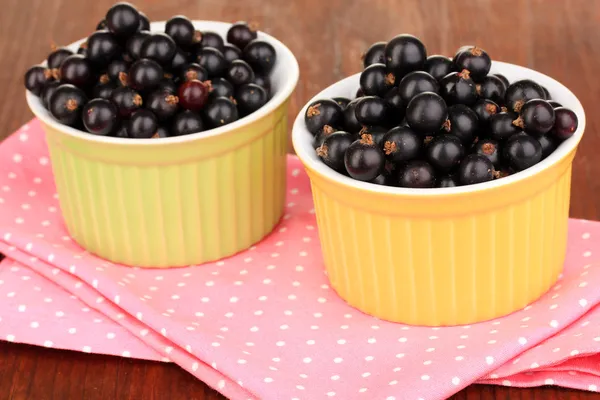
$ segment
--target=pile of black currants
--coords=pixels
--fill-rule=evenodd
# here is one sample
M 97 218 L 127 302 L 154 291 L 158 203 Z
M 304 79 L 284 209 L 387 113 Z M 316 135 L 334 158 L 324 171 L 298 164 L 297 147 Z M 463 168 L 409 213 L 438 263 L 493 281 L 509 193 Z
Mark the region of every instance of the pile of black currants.
M 502 74 L 489 74 L 492 60 L 483 49 L 475 46 L 462 46 L 452 58 L 438 55 L 427 56 L 426 49 L 420 39 L 403 33 L 386 42 L 374 43 L 363 56 L 364 69 L 360 76 L 360 86 L 354 100 L 346 98 L 320 99 L 310 104 L 305 115 L 306 128 L 314 135 L 314 146 L 319 157 L 331 168 L 354 179 L 382 185 L 415 188 L 452 187 L 487 182 L 524 170 L 536 164 L 553 152 L 560 143 L 573 135 L 579 123 L 574 112 L 553 101 L 547 89 L 532 80 L 525 79 L 510 83 Z
M 270 43 L 257 38 L 256 27 L 243 21 L 232 24 L 225 39 L 215 32 L 197 30 L 186 16 L 176 16 L 166 21 L 165 33 L 151 32 L 148 18 L 129 3 L 117 3 L 111 7 L 97 28 L 80 47 L 76 54 L 66 48 L 54 48 L 47 60 L 47 66 L 32 66 L 25 74 L 25 86 L 30 92 L 39 97 L 52 116 L 61 123 L 97 135 L 136 139 L 159 138 L 185 135 L 223 126 L 250 114 L 262 107 L 271 96 L 270 74 L 276 62 L 276 50 Z

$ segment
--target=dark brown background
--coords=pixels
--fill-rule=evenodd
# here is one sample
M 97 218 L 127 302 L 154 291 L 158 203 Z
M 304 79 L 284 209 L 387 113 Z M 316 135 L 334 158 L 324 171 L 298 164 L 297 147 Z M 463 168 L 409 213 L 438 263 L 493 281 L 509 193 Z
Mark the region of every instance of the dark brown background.
M 259 21 L 263 30 L 281 39 L 297 55 L 301 71 L 301 80 L 291 102 L 290 118 L 294 117 L 302 105 L 321 89 L 348 75 L 360 72 L 360 54 L 373 42 L 388 39 L 399 33 L 413 33 L 424 41 L 430 53 L 451 55 L 462 44 L 476 44 L 487 50 L 492 58 L 533 68 L 551 76 L 565 84 L 578 96 L 587 112 L 587 129 L 575 161 L 572 191 L 571 216 L 600 220 L 600 137 L 598 133 L 600 126 L 600 1 L 580 0 L 355 0 L 140 0 L 135 3 L 153 20 L 164 20 L 176 14 L 184 14 L 193 19 L 232 21 L 243 19 Z M 73 399 L 223 399 L 216 392 L 173 365 L 54 350 L 0 342 L 0 399 L 68 400 Z M 0 139 L 6 137 L 32 116 L 25 103 L 22 76 L 27 67 L 45 58 L 51 42 L 66 44 L 89 34 L 113 0 L 0 0 Z M 600 395 L 554 388 L 519 389 L 487 386 L 471 386 L 454 399 L 600 399 Z

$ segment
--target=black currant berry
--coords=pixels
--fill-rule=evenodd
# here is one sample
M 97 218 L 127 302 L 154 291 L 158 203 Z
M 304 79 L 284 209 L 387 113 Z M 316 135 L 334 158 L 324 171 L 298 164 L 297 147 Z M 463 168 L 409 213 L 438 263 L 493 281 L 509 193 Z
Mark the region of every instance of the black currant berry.
M 63 61 L 68 57 L 74 53 L 66 48 L 58 48 L 48 55 L 47 60 L 47 67 L 50 69 L 57 69 L 61 66 Z
M 384 50 L 386 66 L 395 72 L 396 77 L 400 79 L 408 73 L 417 70 L 422 70 L 426 60 L 427 56 L 425 47 L 421 41 L 416 37 L 408 34 L 403 34 L 395 37 L 388 42 Z
M 555 122 L 552 130 L 551 131 L 551 135 L 560 140 L 565 140 L 569 138 L 574 134 L 578 127 L 578 118 L 576 114 L 571 110 L 563 107 L 558 108 L 554 109 L 555 117 Z
M 487 53 L 482 49 L 475 46 L 471 46 L 467 47 L 462 47 L 456 54 L 453 59 L 456 71 L 468 70 L 474 80 L 480 81 L 487 75 L 491 67 L 491 59 Z
M 146 14 L 140 11 L 138 11 L 140 18 L 138 29 L 138 31 L 149 31 L 150 29 L 150 21 Z
M 263 40 L 255 39 L 249 43 L 243 50 L 243 59 L 257 72 L 264 74 L 269 74 L 276 62 L 276 52 L 274 47 L 269 43 Z
M 360 87 L 365 95 L 370 96 L 376 96 L 383 97 L 391 87 L 393 87 L 395 83 L 395 77 L 391 72 L 387 72 L 385 64 L 376 63 L 370 65 L 364 69 L 360 76 Z
M 166 68 L 171 72 L 176 74 L 180 72 L 183 68 L 189 64 L 189 55 L 185 51 L 178 47 L 176 50 L 175 54 L 172 59 L 170 65 Z
M 383 174 L 378 175 L 375 179 L 371 180 L 370 183 L 387 186 L 393 186 L 390 177 L 382 173 Z
M 344 108 L 349 104 L 351 100 L 345 97 L 335 97 L 331 100 L 333 100 L 339 104 L 342 108 Z
M 172 38 L 177 45 L 185 49 L 189 49 L 193 45 L 197 43 L 201 40 L 200 32 L 196 31 L 191 21 L 186 16 L 178 15 L 167 20 L 165 27 L 165 33 Z
M 491 161 L 486 157 L 480 154 L 469 154 L 461 161 L 458 173 L 458 179 L 461 185 L 468 185 L 486 182 L 494 179 L 494 167 Z
M 209 47 L 214 48 L 222 52 L 224 48 L 224 41 L 222 37 L 218 33 L 210 31 L 205 31 L 201 33 L 201 38 L 200 47 Z
M 359 98 L 364 96 L 364 94 L 361 88 L 359 87 L 356 92 L 355 98 Z
M 387 103 L 388 103 L 389 107 L 388 119 L 389 119 L 391 125 L 398 124 L 404 117 L 407 103 L 403 101 L 402 96 L 400 92 L 399 87 L 395 86 L 389 90 L 386 94 L 384 98 Z
M 402 163 L 416 159 L 421 153 L 423 146 L 423 141 L 421 136 L 408 127 L 394 127 L 385 134 L 382 141 L 382 148 L 387 160 L 393 163 Z
M 229 63 L 227 61 L 223 55 L 218 49 L 210 47 L 207 47 L 199 49 L 196 55 L 197 63 L 204 68 L 207 72 L 209 78 L 213 78 L 222 76 L 226 70 Z
M 462 104 L 456 104 L 448 108 L 448 122 L 444 124 L 442 131 L 455 136 L 458 137 L 465 146 L 469 146 L 477 135 L 479 128 L 479 120 L 476 113 L 470 108 Z
M 25 74 L 24 80 L 26 89 L 33 93 L 34 95 L 39 96 L 47 83 L 53 81 L 52 71 L 42 66 L 34 66 L 29 68 Z
M 222 52 L 226 61 L 230 63 L 235 60 L 241 59 L 242 55 L 242 53 L 240 49 L 235 46 L 229 44 L 225 44 Z
M 149 59 L 140 59 L 133 63 L 129 70 L 128 78 L 129 80 L 129 85 L 133 88 L 139 91 L 146 91 L 151 90 L 157 87 L 163 78 L 164 72 L 160 64 L 153 60 Z
M 126 61 L 117 59 L 112 61 L 108 66 L 106 70 L 106 74 L 107 74 L 109 79 L 113 81 L 118 81 L 121 73 L 127 73 L 128 69 L 129 69 L 129 65 Z M 100 83 L 107 83 L 102 81 L 104 76 L 101 76 Z
M 270 97 L 271 93 L 271 83 L 269 77 L 264 75 L 258 74 L 255 73 L 255 76 L 254 83 L 260 86 L 264 89 L 267 94 L 267 97 Z
M 148 139 L 155 135 L 158 127 L 158 121 L 154 113 L 146 109 L 142 109 L 133 113 L 129 119 L 127 128 L 129 137 L 137 139 Z
M 346 150 L 344 158 L 344 163 L 346 170 L 350 176 L 354 179 L 362 181 L 370 181 L 376 178 L 383 170 L 385 163 L 385 157 L 383 151 L 373 142 L 371 135 L 365 134 L 360 139 L 353 142 Z
M 441 188 L 451 187 L 455 187 L 460 186 L 459 178 L 455 175 L 448 175 L 442 177 L 438 179 L 436 187 Z
M 440 93 L 444 99 L 449 105 L 458 104 L 463 104 L 469 106 L 473 105 L 478 99 L 476 84 L 470 76 L 470 72 L 467 70 L 463 70 L 460 72 L 454 72 L 449 74 L 442 79 L 440 83 Z
M 150 110 L 155 114 L 159 121 L 166 121 L 173 117 L 179 109 L 179 98 L 171 93 L 160 90 L 156 90 L 147 97 L 145 102 L 146 108 Z
M 127 56 L 133 61 L 141 58 L 140 56 L 141 48 L 143 43 L 147 38 L 151 36 L 151 33 L 147 31 L 141 31 L 136 33 L 131 37 L 128 40 L 125 47 Z
M 107 24 L 106 26 L 106 21 L 107 20 L 103 19 L 97 24 L 96 29 L 97 30 L 104 30 L 108 29 Z
M 235 92 L 235 88 L 230 82 L 223 78 L 216 78 L 211 81 L 211 89 L 209 93 L 210 97 L 230 97 L 234 96 Z
M 179 78 L 180 82 L 184 82 L 190 80 L 195 80 L 204 81 L 208 79 L 208 75 L 206 70 L 197 63 L 191 63 L 184 67 L 181 71 Z
M 84 106 L 87 102 L 87 98 L 83 90 L 71 84 L 61 84 L 54 92 L 50 98 L 49 105 L 49 110 L 53 117 L 63 124 L 70 126 L 77 126 L 81 120 L 81 113 Z
M 107 28 L 116 35 L 120 37 L 128 37 L 137 32 L 140 25 L 140 15 L 136 8 L 130 4 L 122 2 L 114 5 L 107 12 L 105 19 Z
M 252 69 L 249 64 L 242 60 L 236 60 L 231 63 L 227 69 L 225 74 L 225 78 L 235 86 L 239 86 L 247 84 L 252 83 L 255 77 Z
M 545 95 L 545 99 L 547 100 L 551 100 L 551 96 L 547 88 L 543 86 L 540 85 Z
M 495 115 L 501 111 L 500 107 L 496 103 L 491 100 L 487 99 L 482 99 L 477 102 L 472 108 L 478 117 L 480 130 L 488 131 L 489 123 L 491 116 Z
M 160 90 L 174 94 L 178 93 L 178 87 L 173 80 L 169 79 L 163 78 L 159 84 L 156 90 Z
M 506 105 L 510 111 L 513 111 L 518 113 L 526 102 L 533 99 L 545 99 L 545 95 L 542 87 L 532 80 L 519 80 L 508 86 L 505 95 L 505 101 Z
M 152 138 L 165 138 L 170 137 L 170 133 L 169 131 L 166 127 L 162 126 L 159 125 L 156 131 L 155 135 L 152 136 Z
M 500 145 L 496 140 L 492 139 L 481 139 L 473 146 L 472 153 L 480 154 L 488 158 L 493 164 L 495 169 L 500 169 L 501 156 Z
M 223 97 L 217 97 L 210 102 L 204 109 L 205 120 L 210 127 L 214 128 L 226 125 L 237 120 L 239 117 L 236 105 L 231 99 Z
M 338 131 L 337 129 L 332 127 L 328 125 L 325 125 L 322 130 L 322 131 L 317 134 L 314 138 L 313 142 L 313 146 L 315 149 L 322 145 L 325 139 L 334 133 Z M 355 136 L 354 141 L 356 138 Z
M 350 102 L 343 110 L 343 123 L 342 125 L 345 130 L 351 133 L 358 133 L 362 128 L 362 124 L 356 119 L 356 115 L 355 110 L 356 110 L 356 106 L 360 100 L 360 99 L 355 99 Z
M 540 143 L 542 150 L 542 159 L 544 159 L 550 155 L 558 146 L 557 140 L 550 133 L 541 135 L 535 137 Z
M 107 65 L 121 53 L 121 50 L 116 36 L 108 31 L 97 31 L 88 37 L 87 42 L 87 57 L 91 62 L 97 66 L 103 67 Z
M 355 140 L 355 136 L 349 133 L 342 131 L 338 131 L 326 137 L 320 146 L 316 150 L 317 154 L 326 165 L 339 172 L 345 172 L 345 155 L 346 151 Z
M 186 110 L 176 115 L 173 122 L 170 132 L 171 136 L 179 136 L 191 134 L 203 131 L 204 129 L 204 123 L 200 115 L 192 111 Z
M 433 140 L 427 145 L 426 152 L 426 160 L 437 170 L 444 173 L 447 173 L 454 169 L 460 162 L 464 155 L 465 151 L 460 139 L 458 137 L 451 135 L 441 135 L 433 138 Z
M 390 107 L 384 99 L 374 96 L 364 96 L 358 102 L 355 108 L 355 115 L 357 120 L 363 125 L 381 125 L 386 126 L 388 122 Z
M 140 50 L 140 58 L 145 58 L 153 60 L 164 66 L 169 66 L 176 52 L 177 47 L 173 39 L 165 33 L 154 33 L 145 39 L 142 44 Z
M 388 128 L 381 126 L 363 126 L 359 132 L 358 135 L 359 138 L 366 134 L 370 135 L 374 143 L 381 148 L 383 144 L 383 141 L 385 136 L 389 130 Z
M 123 123 L 115 129 L 112 136 L 120 138 L 130 139 L 129 134 L 127 130 L 128 126 L 127 122 Z
M 61 85 L 60 82 L 56 81 L 52 81 L 45 84 L 40 94 L 40 98 L 45 108 L 48 109 L 51 96 L 53 95 L 57 88 Z
M 338 127 L 342 125 L 343 119 L 343 111 L 339 104 L 330 99 L 323 99 L 321 100 L 317 100 L 310 104 L 306 111 L 304 120 L 308 131 L 315 135 L 322 131 L 324 126 L 327 125 L 333 127 Z
M 406 118 L 409 125 L 412 129 L 419 133 L 424 134 L 436 133 L 440 130 L 447 119 L 448 115 L 448 109 L 442 97 L 435 93 L 429 92 L 425 92 L 417 95 L 408 103 L 406 111 Z
M 378 63 L 385 64 L 385 50 L 386 42 L 376 42 L 370 46 L 367 50 L 361 57 L 363 64 L 363 68 L 366 68 L 371 65 Z
M 256 24 L 249 24 L 244 21 L 239 21 L 233 24 L 232 24 L 228 31 L 226 36 L 227 42 L 235 46 L 241 50 L 245 48 L 248 43 L 257 38 L 257 28 Z
M 498 78 L 504 83 L 506 89 L 507 88 L 510 86 L 510 82 L 508 80 L 504 75 L 498 73 L 491 75 L 494 76 Z
M 432 55 L 427 58 L 424 65 L 424 71 L 429 74 L 438 81 L 439 81 L 447 75 L 454 71 L 454 65 L 451 59 L 447 57 L 440 55 Z
M 122 87 L 118 87 L 112 91 L 110 100 L 118 107 L 120 116 L 125 118 L 129 117 L 132 113 L 136 111 L 142 107 L 143 102 L 142 97 L 132 87 Z
M 422 160 L 413 160 L 408 163 L 399 171 L 398 178 L 398 186 L 408 188 L 432 188 L 436 186 L 436 177 L 434 169 L 430 164 Z
M 554 109 L 561 107 L 563 107 L 562 104 L 552 100 L 548 101 L 548 103 L 552 105 Z
M 93 82 L 94 77 L 92 65 L 90 63 L 84 56 L 75 54 L 68 57 L 64 60 L 59 70 L 60 81 L 64 83 L 72 84 L 78 87 L 83 88 L 90 86 Z
M 178 94 L 179 98 L 179 104 L 186 109 L 196 111 L 201 110 L 207 103 L 210 91 L 210 86 L 207 82 L 203 82 L 196 80 L 190 80 L 182 84 L 179 88 Z
M 538 99 L 534 99 L 526 102 L 521 108 L 519 117 L 512 124 L 522 129 L 527 133 L 537 135 L 543 134 L 549 132 L 555 124 L 555 112 L 552 106 L 544 100 Z
M 261 108 L 268 100 L 267 95 L 263 88 L 255 84 L 250 83 L 250 84 L 243 85 L 238 88 L 235 94 L 235 98 L 237 102 L 237 106 L 241 116 L 246 116 Z
M 99 82 L 93 89 L 92 93 L 94 98 L 110 99 L 113 91 L 117 86 L 116 82 L 104 80 Z
M 480 98 L 485 99 L 491 100 L 497 104 L 503 104 L 504 102 L 506 87 L 502 80 L 496 76 L 492 75 L 488 75 L 480 82 L 482 83 L 476 85 L 477 92 Z
M 542 158 L 542 148 L 540 142 L 533 137 L 526 134 L 518 134 L 508 139 L 503 148 L 503 159 L 512 170 L 516 172 L 524 170 L 538 163 Z
M 418 94 L 425 92 L 432 92 L 437 93 L 439 90 L 439 84 L 435 78 L 427 73 L 422 71 L 415 71 L 409 73 L 403 77 L 398 86 L 399 93 L 402 99 L 402 104 L 408 104 L 412 98 Z
M 87 131 L 93 134 L 103 136 L 110 135 L 117 126 L 119 121 L 117 108 L 111 101 L 104 99 L 93 99 L 84 106 L 82 112 L 82 116 L 83 124 Z
M 513 124 L 513 121 L 517 118 L 517 114 L 510 112 L 503 112 L 491 116 L 489 120 L 489 129 L 490 137 L 495 140 L 499 141 L 503 141 L 518 133 L 522 131 L 521 129 Z

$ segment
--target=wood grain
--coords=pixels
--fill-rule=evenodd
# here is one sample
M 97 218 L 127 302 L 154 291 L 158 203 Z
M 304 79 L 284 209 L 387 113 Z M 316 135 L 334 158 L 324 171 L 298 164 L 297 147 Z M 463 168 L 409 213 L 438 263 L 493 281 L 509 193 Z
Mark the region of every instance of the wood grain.
M 305 102 L 323 88 L 346 76 L 361 71 L 360 54 L 372 43 L 406 32 L 419 36 L 427 44 L 429 54 L 451 54 L 462 44 L 477 44 L 486 49 L 494 59 L 523 65 L 540 71 L 564 83 L 578 96 L 587 112 L 587 130 L 574 163 L 572 188 L 571 217 L 600 219 L 600 165 L 597 155 L 600 144 L 600 115 L 597 111 L 600 94 L 600 28 L 600 2 L 584 0 L 476 0 L 459 2 L 452 0 L 246 0 L 146 0 L 135 2 L 153 20 L 164 20 L 176 14 L 184 14 L 193 19 L 230 21 L 251 20 L 259 22 L 263 30 L 279 38 L 296 54 L 301 68 L 301 80 L 291 101 L 290 118 L 294 117 Z M 64 351 L 0 342 L 0 399 L 68 400 L 73 399 L 183 399 L 216 400 L 223 397 L 174 365 Z M 3 62 L 0 71 L 0 141 L 33 116 L 25 104 L 22 77 L 27 67 L 46 58 L 51 43 L 66 44 L 89 34 L 113 0 L 80 1 L 72 0 L 2 0 L 0 15 L 0 52 Z M 551 387 L 522 389 L 474 385 L 454 396 L 458 400 L 525 399 L 600 399 L 600 395 Z

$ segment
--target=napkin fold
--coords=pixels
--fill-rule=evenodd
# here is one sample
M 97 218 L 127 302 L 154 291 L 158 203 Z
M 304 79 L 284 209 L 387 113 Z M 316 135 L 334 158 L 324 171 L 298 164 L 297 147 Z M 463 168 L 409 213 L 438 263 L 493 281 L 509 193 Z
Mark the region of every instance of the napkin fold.
M 82 250 L 69 236 L 62 223 L 43 132 L 35 120 L 20 129 L 0 146 L 0 251 L 7 256 L 0 266 L 0 339 L 60 348 L 174 362 L 231 399 L 444 399 L 474 382 L 521 386 L 555 385 L 595 391 L 600 387 L 600 291 L 595 289 L 600 283 L 600 264 L 593 252 L 600 251 L 600 223 L 578 220 L 570 220 L 568 253 L 564 273 L 558 283 L 537 302 L 506 317 L 468 326 L 432 328 L 389 323 L 366 315 L 350 307 L 329 287 L 321 256 L 309 182 L 297 158 L 289 156 L 286 215 L 270 236 L 246 251 L 214 263 L 167 270 L 151 270 L 114 265 Z

